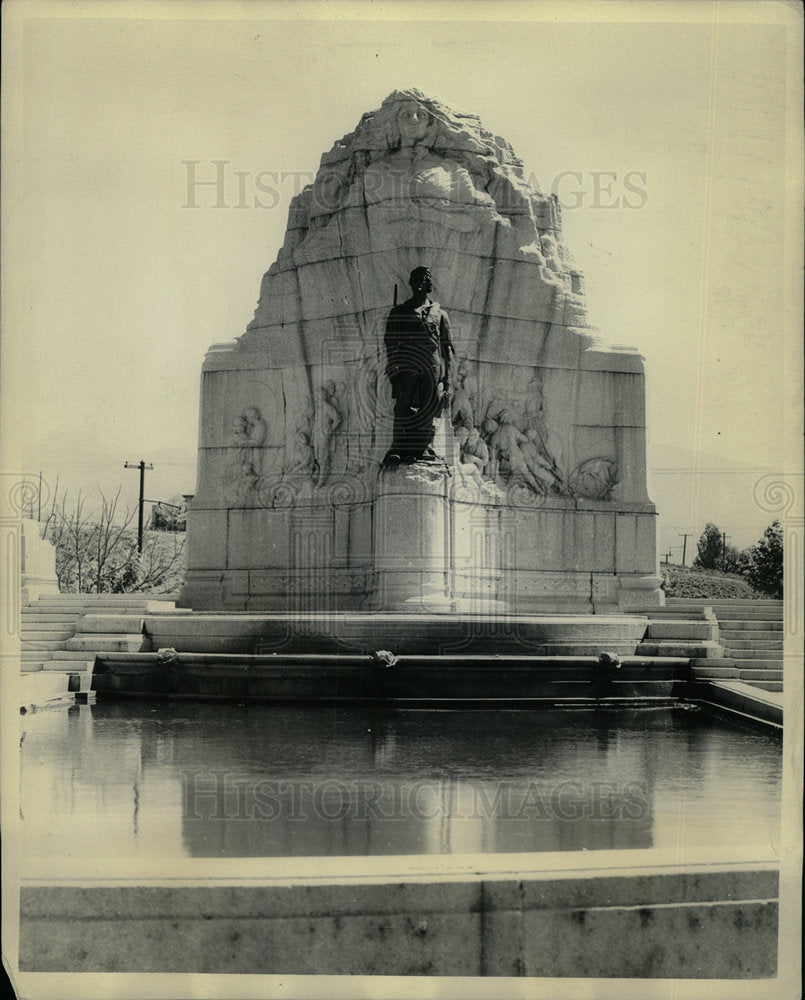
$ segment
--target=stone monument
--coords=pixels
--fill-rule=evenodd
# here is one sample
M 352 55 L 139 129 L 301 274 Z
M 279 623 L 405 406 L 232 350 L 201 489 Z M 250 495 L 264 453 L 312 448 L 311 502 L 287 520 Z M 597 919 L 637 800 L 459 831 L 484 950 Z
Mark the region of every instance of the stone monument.
M 476 116 L 460 113 L 415 89 L 394 92 L 323 156 L 315 181 L 292 200 L 284 245 L 263 280 L 255 316 L 241 338 L 211 346 L 203 365 L 197 490 L 188 512 L 188 566 L 180 602 L 195 609 L 291 611 L 612 612 L 662 603 L 656 553 L 656 512 L 646 493 L 644 361 L 634 348 L 610 346 L 587 321 L 582 277 L 563 243 L 558 200 L 531 187 L 509 143 L 485 130 Z M 431 438 L 414 461 L 395 461 L 401 406 L 387 349 L 390 311 L 417 268 L 426 268 L 449 318 L 453 352 L 446 396 L 428 411 L 417 432 Z

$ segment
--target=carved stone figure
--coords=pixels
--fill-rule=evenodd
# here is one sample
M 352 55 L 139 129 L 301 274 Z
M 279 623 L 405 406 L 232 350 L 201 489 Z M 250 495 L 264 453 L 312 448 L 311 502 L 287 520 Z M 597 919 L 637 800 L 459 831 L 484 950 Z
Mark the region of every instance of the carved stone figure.
M 310 475 L 314 472 L 315 460 L 314 450 L 310 440 L 308 431 L 301 425 L 297 428 L 295 444 L 298 458 L 294 463 L 286 469 L 286 475 L 299 475 L 301 476 Z
M 613 460 L 604 458 L 593 458 L 579 465 L 569 477 L 569 485 L 572 492 L 576 495 L 590 499 L 609 500 L 614 489 L 620 481 L 620 477 L 617 465 Z
M 485 472 L 489 462 L 489 450 L 477 427 L 472 427 L 467 432 L 466 439 L 461 448 L 461 463 L 474 465 L 480 475 Z
M 536 492 L 544 492 L 532 474 L 527 461 L 520 446 L 529 439 L 514 426 L 509 410 L 504 407 L 497 419 L 488 417 L 487 422 L 491 431 L 490 451 L 499 458 L 496 464 L 498 472 L 507 471 L 511 478 L 520 478 Z M 503 465 L 504 461 L 506 467 L 504 471 Z
M 392 116 L 386 123 L 386 132 L 391 152 L 368 167 L 364 175 L 364 192 L 367 205 L 382 205 L 388 212 L 390 222 L 395 218 L 406 221 L 414 218 L 426 222 L 432 222 L 463 232 L 477 231 L 485 221 L 503 221 L 496 211 L 494 201 L 488 193 L 479 189 L 467 168 L 454 160 L 438 154 L 433 148 L 437 132 L 437 123 L 425 104 L 414 99 L 404 99 L 391 104 Z
M 262 447 L 265 442 L 268 428 L 257 407 L 247 407 L 235 419 L 232 426 L 233 447 L 235 452 L 235 459 L 228 468 L 226 477 L 228 481 L 234 483 L 239 494 L 253 490 L 262 474 Z
M 459 368 L 451 394 L 451 420 L 454 428 L 462 425 L 468 428 L 474 427 L 474 417 L 473 406 L 470 391 L 474 386 L 474 380 L 468 371 L 466 365 L 462 363 Z
M 334 436 L 342 424 L 343 418 L 337 393 L 337 385 L 332 381 L 328 381 L 320 390 L 321 394 L 315 415 L 312 446 L 318 471 L 317 480 L 317 485 L 322 486 L 330 474 Z
M 389 464 L 437 458 L 431 446 L 434 436 L 434 420 L 439 414 L 445 394 L 449 389 L 454 351 L 451 340 L 449 319 L 438 303 L 428 298 L 433 286 L 429 267 L 419 266 L 410 275 L 411 297 L 391 310 L 386 324 L 385 341 L 387 356 L 387 374 L 391 384 L 394 403 L 393 441 L 385 460 Z
M 561 492 L 561 483 L 555 468 L 540 452 L 538 431 L 531 426 L 525 433 L 526 440 L 521 443 L 520 447 L 529 469 L 533 476 L 540 484 L 541 492 L 547 492 L 552 488 L 557 492 Z

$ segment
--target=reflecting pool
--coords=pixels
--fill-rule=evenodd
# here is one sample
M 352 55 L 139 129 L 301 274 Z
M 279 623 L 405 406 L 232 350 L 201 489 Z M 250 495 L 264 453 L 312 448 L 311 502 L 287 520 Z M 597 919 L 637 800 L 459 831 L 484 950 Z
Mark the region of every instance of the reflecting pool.
M 774 843 L 779 839 L 782 740 L 775 731 L 731 723 L 697 708 L 447 711 L 380 709 L 349 705 L 291 707 L 108 701 L 94 705 L 32 713 L 21 720 L 21 816 L 25 855 L 45 862 L 185 857 L 268 857 L 568 851 Z

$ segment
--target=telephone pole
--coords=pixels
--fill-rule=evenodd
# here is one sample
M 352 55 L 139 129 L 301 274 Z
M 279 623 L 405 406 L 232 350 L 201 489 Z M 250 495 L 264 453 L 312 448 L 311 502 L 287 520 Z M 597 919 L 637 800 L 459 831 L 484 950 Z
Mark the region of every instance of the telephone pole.
M 138 464 L 126 462 L 123 468 L 138 468 L 140 472 L 139 490 L 138 531 L 138 554 L 142 554 L 143 540 L 143 527 L 144 493 L 145 469 L 153 470 L 153 464 L 146 465 L 143 459 Z
M 684 534 L 680 533 L 680 537 L 683 537 L 683 545 L 682 566 L 685 567 L 686 563 L 686 541 L 688 537 L 693 537 L 693 535 L 688 533 Z

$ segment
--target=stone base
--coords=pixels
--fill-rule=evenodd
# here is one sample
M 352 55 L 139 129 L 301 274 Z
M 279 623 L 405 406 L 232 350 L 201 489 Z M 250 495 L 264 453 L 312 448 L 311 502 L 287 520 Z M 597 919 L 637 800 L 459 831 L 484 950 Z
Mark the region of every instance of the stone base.
M 374 532 L 373 536 L 374 570 L 367 602 L 367 610 L 412 612 L 455 613 L 457 606 L 453 599 L 450 569 L 450 473 L 444 463 L 420 463 L 381 468 L 374 505 Z

